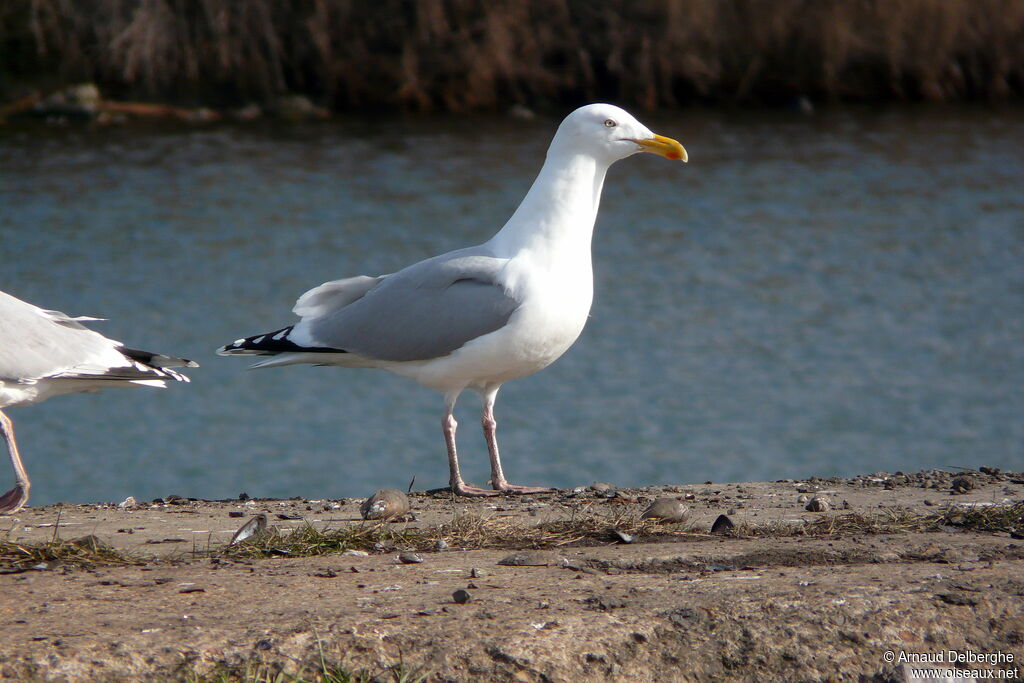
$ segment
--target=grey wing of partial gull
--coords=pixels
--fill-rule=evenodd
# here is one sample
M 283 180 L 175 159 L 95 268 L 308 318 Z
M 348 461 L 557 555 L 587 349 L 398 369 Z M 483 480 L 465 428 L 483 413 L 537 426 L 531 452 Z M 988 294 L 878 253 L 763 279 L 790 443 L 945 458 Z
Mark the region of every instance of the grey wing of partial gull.
M 87 318 L 73 318 L 57 311 L 44 310 L 0 291 L 0 380 L 24 383 L 31 383 L 44 378 L 135 381 L 140 380 L 188 380 L 178 373 L 164 368 L 197 365 L 191 361 L 153 353 L 124 348 L 121 344 L 81 325 L 79 321 L 95 319 Z

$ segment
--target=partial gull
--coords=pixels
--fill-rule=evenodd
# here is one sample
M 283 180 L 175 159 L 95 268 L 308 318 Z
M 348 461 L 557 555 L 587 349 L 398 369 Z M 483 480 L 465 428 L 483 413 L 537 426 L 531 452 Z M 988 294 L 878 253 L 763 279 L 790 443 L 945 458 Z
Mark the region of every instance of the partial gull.
M 445 411 L 442 425 L 447 448 L 452 492 L 466 496 L 496 495 L 507 491 L 530 493 L 549 489 L 511 485 L 505 478 L 500 461 L 493 408 L 498 390 L 505 381 L 534 373 L 560 357 L 580 335 L 591 308 L 593 289 L 590 244 L 605 175 L 611 163 L 640 152 L 656 153 L 669 159 L 687 161 L 686 151 L 676 140 L 656 135 L 625 111 L 609 104 L 592 104 L 575 110 L 561 123 L 549 147 L 545 163 L 525 198 L 503 228 L 487 242 L 427 259 L 392 274 L 374 277 L 358 276 L 325 283 L 301 295 L 292 311 L 302 320 L 282 329 L 238 340 L 219 349 L 221 355 L 265 355 L 273 358 L 256 363 L 253 368 L 303 363 L 384 369 L 444 393 Z M 456 446 L 453 408 L 460 393 L 468 387 L 483 396 L 482 423 L 491 463 L 491 491 L 467 485 L 460 474 Z
M 42 309 L 0 291 L 0 409 L 36 403 L 61 394 L 99 391 L 104 388 L 137 385 L 164 387 L 167 380 L 188 382 L 188 378 L 169 368 L 198 366 L 192 361 L 128 348 L 80 324 L 98 318 L 72 317 L 60 312 Z M 0 427 L 16 476 L 16 485 L 0 497 L 0 513 L 14 513 L 25 505 L 29 498 L 30 480 L 19 455 L 11 420 L 0 410 Z

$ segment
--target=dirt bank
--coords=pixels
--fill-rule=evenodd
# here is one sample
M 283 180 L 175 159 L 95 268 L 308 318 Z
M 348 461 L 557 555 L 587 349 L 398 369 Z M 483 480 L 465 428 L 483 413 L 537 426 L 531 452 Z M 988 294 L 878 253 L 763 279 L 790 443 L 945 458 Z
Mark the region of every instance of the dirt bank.
M 898 661 L 886 662 L 886 653 L 967 653 L 1004 658 L 993 668 L 1012 669 L 1024 654 L 1024 477 L 1009 472 L 878 474 L 848 479 L 567 491 L 535 496 L 467 501 L 425 492 L 411 495 L 414 520 L 365 523 L 358 514 L 360 501 L 194 501 L 179 499 L 133 506 L 69 505 L 30 509 L 2 521 L 6 536 L 1 566 L 0 674 L 12 680 L 263 680 L 278 670 L 312 679 L 328 670 L 354 672 L 384 680 L 505 681 L 904 680 Z M 689 509 L 685 522 L 659 524 L 639 514 L 661 495 L 679 498 Z M 279 529 L 224 551 L 236 529 L 260 512 Z M 722 513 L 737 525 L 723 535 L 708 532 Z M 92 535 L 77 555 L 68 540 Z M 825 511 L 805 510 L 814 497 L 827 502 Z M 470 598 L 461 605 L 452 595 L 461 588 Z M 106 561 L 89 560 L 104 546 Z

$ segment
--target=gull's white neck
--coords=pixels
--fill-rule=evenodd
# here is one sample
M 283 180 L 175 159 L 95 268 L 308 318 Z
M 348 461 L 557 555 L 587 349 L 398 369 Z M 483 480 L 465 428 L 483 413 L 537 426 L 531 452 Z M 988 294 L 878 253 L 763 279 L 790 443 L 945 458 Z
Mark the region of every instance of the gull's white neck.
M 485 244 L 496 256 L 508 258 L 527 257 L 553 268 L 568 259 L 576 260 L 584 257 L 589 265 L 591 240 L 603 185 L 609 163 L 596 159 L 592 155 L 552 148 L 548 153 L 545 163 L 525 198 L 503 228 Z

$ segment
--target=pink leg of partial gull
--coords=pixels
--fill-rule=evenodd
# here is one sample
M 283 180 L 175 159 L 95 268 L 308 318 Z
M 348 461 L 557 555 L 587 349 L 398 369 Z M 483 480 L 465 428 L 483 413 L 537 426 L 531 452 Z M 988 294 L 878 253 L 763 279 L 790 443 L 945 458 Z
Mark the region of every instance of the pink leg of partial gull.
M 491 484 L 494 490 L 504 492 L 527 493 L 538 493 L 549 492 L 554 489 L 543 487 L 530 487 L 510 484 L 505 478 L 502 469 L 496 435 L 496 422 L 493 412 L 494 403 L 500 385 L 491 385 L 483 393 L 483 400 L 484 406 L 482 418 L 482 424 L 488 450 L 491 466 Z
M 27 502 L 29 498 L 30 481 L 20 457 L 15 440 L 12 421 L 0 410 L 0 433 L 3 437 L 16 475 L 16 484 L 12 489 L 0 496 L 0 514 L 13 514 L 22 508 Z
M 447 448 L 450 473 L 450 487 L 454 494 L 462 496 L 497 496 L 500 492 L 469 486 L 463 481 L 459 467 L 456 446 L 456 436 L 457 422 L 453 415 L 454 404 L 458 393 L 446 396 L 446 413 L 442 421 L 442 426 Z

